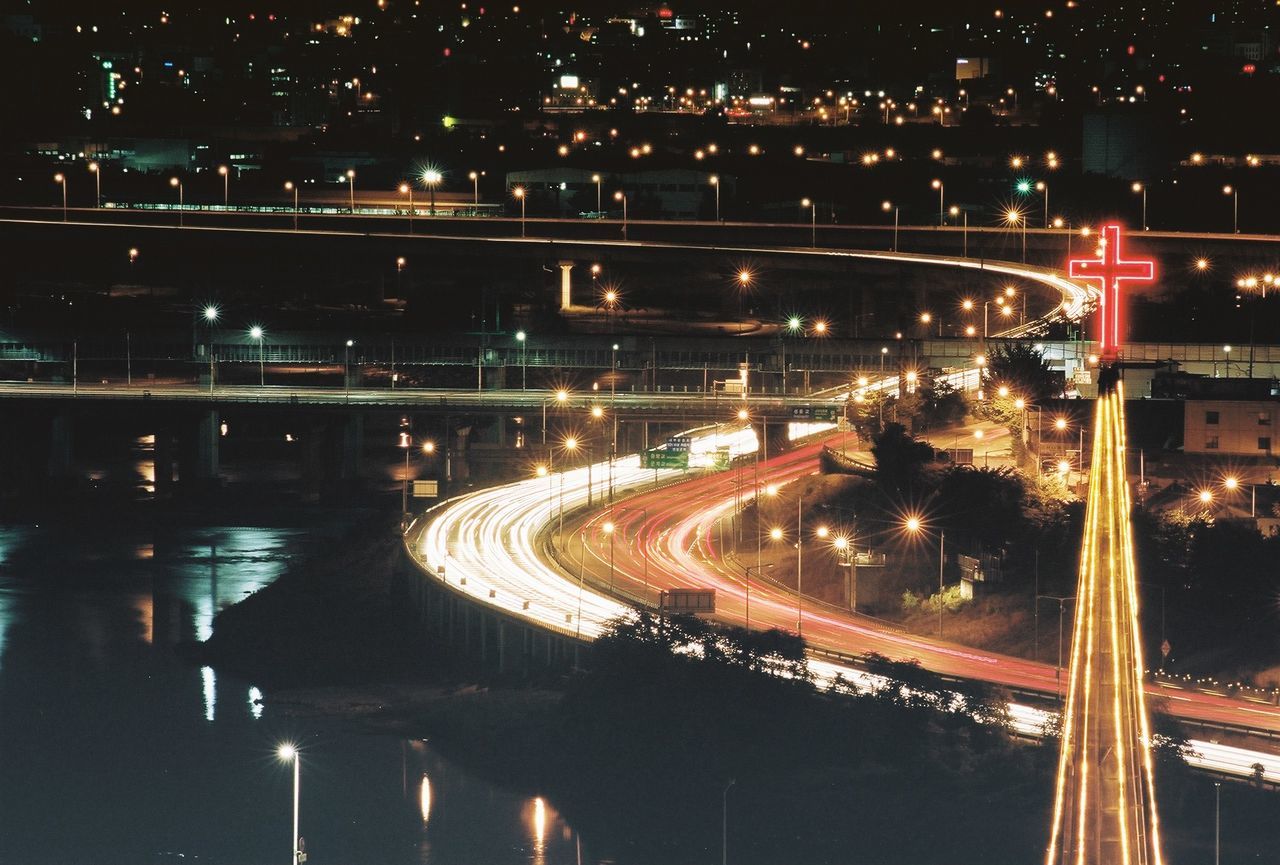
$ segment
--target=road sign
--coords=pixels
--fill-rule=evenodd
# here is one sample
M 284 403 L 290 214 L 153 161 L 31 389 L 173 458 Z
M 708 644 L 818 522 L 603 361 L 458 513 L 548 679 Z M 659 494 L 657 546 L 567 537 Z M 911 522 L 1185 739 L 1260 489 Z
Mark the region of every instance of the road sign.
M 719 447 L 713 454 L 713 467 L 720 470 L 729 469 L 731 460 L 729 447 Z
M 674 436 L 667 439 L 666 448 L 669 451 L 689 453 L 691 447 L 692 440 L 690 436 Z
M 641 467 L 647 469 L 688 469 L 689 463 L 689 453 L 666 450 L 650 450 L 641 453 Z
M 828 422 L 834 422 L 838 415 L 838 407 L 833 405 L 823 405 L 819 406 L 792 406 L 790 415 L 793 420 L 810 420 Z
M 673 589 L 660 592 L 660 609 L 667 612 L 693 614 L 691 613 L 710 614 L 715 613 L 715 589 L 704 590 L 692 589 Z
M 1171 651 L 1171 645 L 1167 640 L 1163 640 L 1160 649 L 1162 657 L 1163 658 L 1167 659 Z
M 416 498 L 433 498 L 438 497 L 438 480 L 414 480 L 412 483 L 412 495 Z

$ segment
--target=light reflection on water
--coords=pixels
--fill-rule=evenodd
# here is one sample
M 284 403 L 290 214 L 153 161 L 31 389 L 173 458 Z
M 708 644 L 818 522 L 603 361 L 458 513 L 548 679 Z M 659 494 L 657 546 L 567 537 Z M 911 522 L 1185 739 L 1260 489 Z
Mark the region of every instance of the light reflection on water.
M 302 830 L 314 863 L 341 862 L 357 865 L 451 865 L 467 861 L 498 865 L 575 865 L 577 837 L 548 800 L 496 786 L 439 755 L 422 740 L 403 742 L 291 717 L 269 705 L 271 692 L 212 668 L 187 665 L 173 651 L 174 645 L 208 634 L 217 612 L 271 583 L 314 536 L 295 530 L 240 528 L 149 530 L 140 529 L 0 527 L 0 759 L 5 781 L 0 787 L 0 863 L 111 865 L 124 862 L 204 861 L 272 865 L 289 830 L 292 780 L 273 757 L 280 740 L 299 740 L 308 751 L 303 780 Z

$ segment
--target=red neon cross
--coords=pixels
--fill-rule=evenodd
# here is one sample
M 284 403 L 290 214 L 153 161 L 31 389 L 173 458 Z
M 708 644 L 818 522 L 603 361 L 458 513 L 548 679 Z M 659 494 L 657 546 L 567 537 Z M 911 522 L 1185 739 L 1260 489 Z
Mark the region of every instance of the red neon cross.
M 1122 282 L 1153 282 L 1155 278 L 1153 260 L 1123 260 L 1120 255 L 1120 227 L 1117 223 L 1102 226 L 1097 259 L 1069 259 L 1069 275 L 1074 278 L 1098 282 L 1103 292 L 1099 313 L 1101 325 L 1099 340 L 1103 358 L 1113 359 L 1117 356 L 1122 339 L 1120 290 Z

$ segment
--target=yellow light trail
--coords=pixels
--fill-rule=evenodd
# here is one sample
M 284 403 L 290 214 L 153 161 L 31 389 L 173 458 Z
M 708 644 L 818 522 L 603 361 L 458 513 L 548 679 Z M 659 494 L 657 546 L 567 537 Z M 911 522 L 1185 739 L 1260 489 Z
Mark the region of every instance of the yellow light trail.
M 1154 784 L 1150 726 L 1144 697 L 1137 586 L 1126 464 L 1126 442 L 1122 384 L 1099 397 L 1095 415 L 1093 454 L 1079 572 L 1070 663 L 1050 837 L 1045 865 L 1162 865 Z

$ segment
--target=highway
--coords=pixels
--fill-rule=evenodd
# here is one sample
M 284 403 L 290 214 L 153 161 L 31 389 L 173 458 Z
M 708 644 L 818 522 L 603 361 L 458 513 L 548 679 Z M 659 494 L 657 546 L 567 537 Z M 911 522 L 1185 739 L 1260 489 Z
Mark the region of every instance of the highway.
M 656 472 L 660 489 L 644 493 L 642 485 L 655 483 L 655 472 L 639 468 L 634 455 L 614 462 L 615 493 L 629 488 L 639 494 L 572 516 L 586 504 L 587 471 L 580 468 L 482 491 L 442 504 L 413 521 L 405 542 L 426 572 L 444 580 L 451 588 L 558 633 L 591 639 L 600 633 L 608 620 L 628 614 L 634 602 L 654 603 L 660 588 L 705 587 L 717 590 L 717 620 L 744 625 L 749 604 L 752 627 L 797 628 L 795 593 L 752 577 L 749 587 L 743 580 L 743 569 L 719 554 L 712 530 L 719 516 L 733 510 L 737 488 L 735 471 L 700 474 L 682 482 L 678 471 Z M 1053 666 L 952 644 L 904 632 L 880 621 L 804 600 L 802 634 L 817 653 L 814 671 L 848 678 L 862 675 L 855 666 L 830 662 L 830 656 L 856 656 L 871 652 L 902 660 L 917 660 L 926 668 L 945 675 L 991 683 L 1029 694 L 1054 695 L 1060 686 Z M 1253 702 L 1148 683 L 1149 696 L 1167 701 L 1168 711 L 1183 720 L 1280 733 L 1280 708 L 1260 700 Z M 1261 762 L 1269 780 L 1280 782 L 1280 757 L 1195 738 L 1196 764 L 1246 777 Z M 803 446 L 759 465 L 760 485 L 786 483 L 816 471 L 816 457 L 822 445 L 839 435 Z M 1044 710 L 1016 701 L 1011 708 L 1019 729 L 1031 736 L 1043 728 Z M 563 550 L 552 551 L 550 537 L 559 520 L 562 485 L 566 517 Z M 591 473 L 598 496 L 603 488 L 609 464 L 599 462 Z M 715 448 L 714 432 L 695 440 L 695 450 Z M 610 537 L 613 543 L 614 596 L 608 595 Z M 752 439 L 735 440 L 734 453 L 752 453 Z M 750 496 L 754 471 L 743 493 Z

